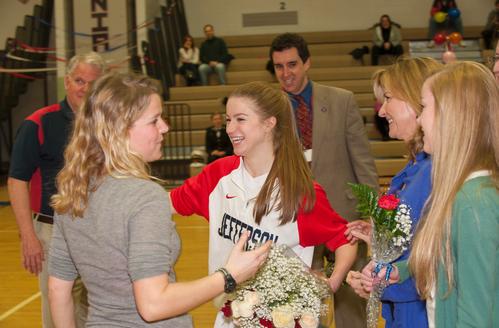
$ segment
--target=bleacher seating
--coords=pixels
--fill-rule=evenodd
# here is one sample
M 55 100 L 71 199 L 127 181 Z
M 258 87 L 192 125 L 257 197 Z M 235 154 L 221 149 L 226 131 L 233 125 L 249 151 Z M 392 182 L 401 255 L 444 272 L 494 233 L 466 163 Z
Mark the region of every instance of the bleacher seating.
M 16 27 L 15 36 L 6 40 L 4 49 L 0 51 L 0 67 L 7 69 L 46 68 L 46 55 L 42 53 L 31 53 L 23 50 L 22 46 L 29 46 L 35 48 L 42 47 L 48 47 L 50 35 L 50 28 L 46 23 L 51 22 L 52 18 L 54 2 L 53 0 L 43 0 L 40 5 L 37 4 L 33 6 L 33 15 L 26 15 L 24 19 L 24 25 Z M 12 119 L 12 109 L 18 104 L 20 96 L 27 91 L 29 81 L 34 78 L 47 78 L 43 73 L 24 74 L 25 76 L 19 76 L 2 72 L 0 75 L 0 165 L 4 164 L 2 157 L 3 149 L 10 153 L 13 142 Z M 25 60 L 19 60 L 8 57 L 9 54 L 15 56 L 23 58 Z M 0 167 L 0 171 L 3 171 L 4 167 Z
M 456 55 L 456 58 L 459 60 L 476 61 L 481 62 L 483 58 L 482 55 L 481 48 L 479 40 L 475 39 L 476 40 L 466 40 L 462 42 L 462 46 L 458 45 L 451 45 L 453 51 Z M 427 48 L 427 41 L 411 41 L 409 47 L 411 56 L 416 57 L 429 57 L 437 59 L 442 59 L 442 53 L 446 51 L 447 49 L 445 44 L 440 45 L 436 45 L 431 48 Z
M 311 68 L 308 73 L 312 80 L 328 85 L 344 88 L 353 92 L 364 118 L 366 130 L 370 140 L 372 153 L 375 158 L 381 184 L 389 183 L 389 178 L 399 171 L 407 162 L 407 149 L 402 141 L 381 141 L 381 136 L 375 127 L 373 121 L 374 113 L 373 109 L 374 99 L 370 78 L 379 67 L 370 66 L 370 56 L 367 55 L 363 63 L 352 58 L 349 54 L 353 49 L 365 45 L 371 46 L 371 30 L 351 31 L 302 33 L 309 44 L 311 55 Z M 224 108 L 221 102 L 222 98 L 228 95 L 239 84 L 257 80 L 273 83 L 278 87 L 277 79 L 264 69 L 268 58 L 269 45 L 276 34 L 237 36 L 223 36 L 229 48 L 229 52 L 236 57 L 227 69 L 227 85 L 217 85 L 216 77 L 212 79 L 209 86 L 199 87 L 185 87 L 181 78 L 176 78 L 177 86 L 170 89 L 170 98 L 166 105 L 183 103 L 190 107 L 191 131 L 183 131 L 175 126 L 171 126 L 170 134 L 181 136 L 190 133 L 192 142 L 191 148 L 204 146 L 205 129 L 210 125 L 210 114 L 216 111 L 223 112 Z M 410 53 L 410 41 L 426 41 L 427 29 L 403 29 L 405 53 Z M 476 39 L 480 37 L 481 27 L 470 27 L 465 29 L 466 38 Z M 166 147 L 181 147 L 171 141 L 166 143 Z M 196 44 L 200 44 L 203 39 L 197 39 Z

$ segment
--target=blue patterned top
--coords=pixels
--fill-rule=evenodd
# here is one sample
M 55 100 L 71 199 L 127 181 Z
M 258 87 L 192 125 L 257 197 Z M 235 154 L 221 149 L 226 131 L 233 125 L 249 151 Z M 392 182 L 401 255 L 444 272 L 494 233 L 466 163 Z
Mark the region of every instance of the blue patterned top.
M 400 199 L 401 203 L 408 205 L 411 209 L 412 231 L 413 232 L 421 216 L 424 205 L 431 192 L 431 157 L 422 151 L 416 155 L 416 160 L 408 163 L 405 168 L 396 175 L 392 180 L 388 194 L 394 194 Z M 386 322 L 386 327 L 428 327 L 425 301 L 421 301 L 416 290 L 414 280 L 411 278 L 400 284 L 391 285 L 386 288 L 382 297 L 382 315 Z M 409 255 L 409 250 L 406 250 L 397 261 L 407 259 Z

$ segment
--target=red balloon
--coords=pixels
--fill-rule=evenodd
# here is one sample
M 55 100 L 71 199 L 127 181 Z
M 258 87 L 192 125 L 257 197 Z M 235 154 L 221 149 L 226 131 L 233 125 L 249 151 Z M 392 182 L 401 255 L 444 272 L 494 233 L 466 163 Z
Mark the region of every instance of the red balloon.
M 440 11 L 441 10 L 437 7 L 432 7 L 431 12 L 431 16 L 433 17 L 436 13 Z
M 454 44 L 459 44 L 461 42 L 462 38 L 461 34 L 457 32 L 454 32 L 450 34 L 449 37 L 450 42 Z
M 439 45 L 443 44 L 446 40 L 446 35 L 443 33 L 436 33 L 433 39 L 435 43 L 435 44 Z

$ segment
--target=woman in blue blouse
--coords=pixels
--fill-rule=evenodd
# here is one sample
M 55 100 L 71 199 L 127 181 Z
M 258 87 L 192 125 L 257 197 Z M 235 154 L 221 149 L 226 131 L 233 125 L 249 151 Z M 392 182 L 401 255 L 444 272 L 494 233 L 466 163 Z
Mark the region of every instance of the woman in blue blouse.
M 394 65 L 376 72 L 373 77 L 374 92 L 378 100 L 383 99 L 383 104 L 378 115 L 387 119 L 389 123 L 389 137 L 403 140 L 408 146 L 410 159 L 406 167 L 393 178 L 388 193 L 394 194 L 411 209 L 412 229 L 414 229 L 421 215 L 422 210 L 431 190 L 431 164 L 429 156 L 424 152 L 420 127 L 416 119 L 421 113 L 420 100 L 421 88 L 425 79 L 434 72 L 443 66 L 431 58 L 404 58 L 397 61 Z M 392 285 L 386 288 L 382 297 L 382 315 L 386 322 L 386 327 L 428 327 L 425 304 L 420 298 L 416 290 L 413 279 L 409 279 L 402 284 Z M 370 223 L 360 220 L 348 223 L 347 237 L 351 240 L 362 239 L 368 242 L 370 231 Z M 360 296 L 368 297 L 367 293 L 360 284 L 360 272 L 350 272 L 347 281 Z M 397 261 L 405 259 L 410 255 L 407 249 Z

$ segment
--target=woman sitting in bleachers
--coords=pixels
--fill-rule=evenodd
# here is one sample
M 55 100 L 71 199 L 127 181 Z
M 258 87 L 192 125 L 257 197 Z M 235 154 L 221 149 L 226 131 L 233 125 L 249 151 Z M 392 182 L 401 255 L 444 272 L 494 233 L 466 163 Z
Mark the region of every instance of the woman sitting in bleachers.
M 379 56 L 383 54 L 388 54 L 393 55 L 397 57 L 403 54 L 403 48 L 401 44 L 402 38 L 400 30 L 400 25 L 393 23 L 388 15 L 385 14 L 380 17 L 380 22 L 374 25 L 373 38 L 373 42 L 371 58 L 372 64 L 374 66 L 378 65 L 379 60 Z
M 185 79 L 188 86 L 197 85 L 199 84 L 198 68 L 199 64 L 199 49 L 195 47 L 193 38 L 189 35 L 186 35 L 183 40 L 183 47 L 179 49 L 179 55 L 178 66 L 179 72 Z

